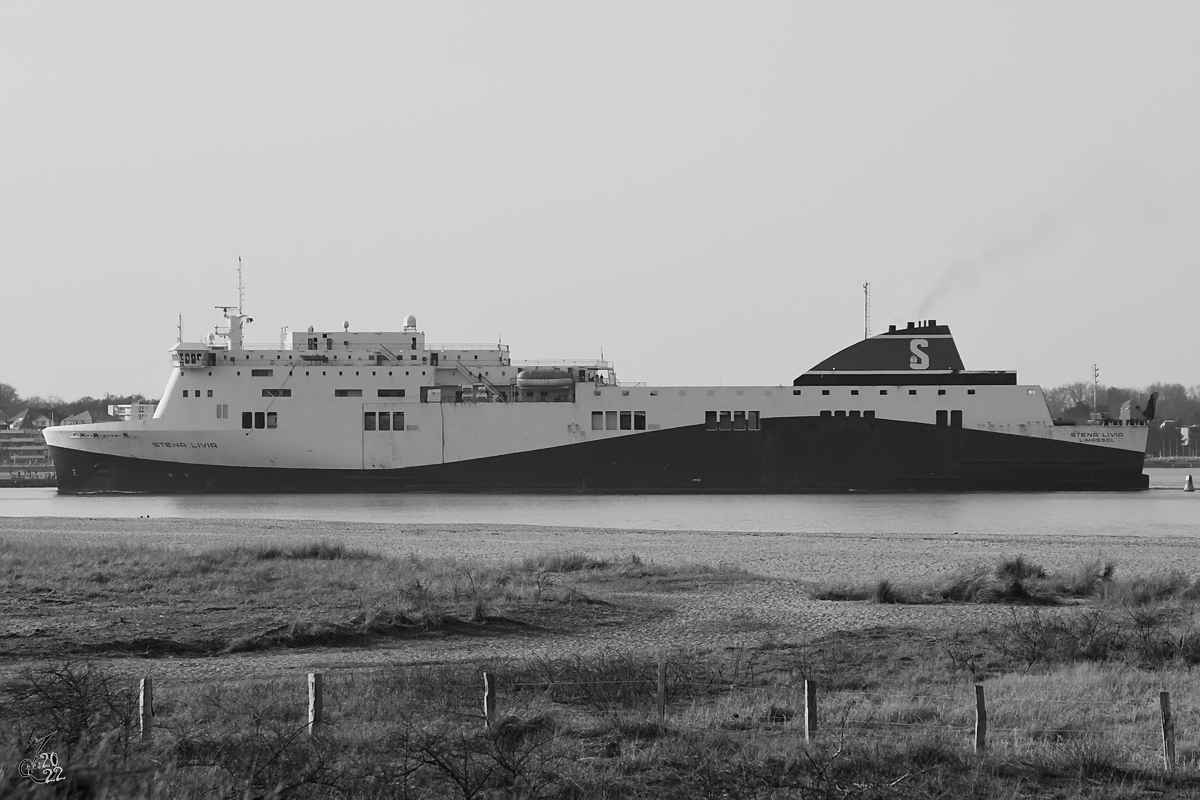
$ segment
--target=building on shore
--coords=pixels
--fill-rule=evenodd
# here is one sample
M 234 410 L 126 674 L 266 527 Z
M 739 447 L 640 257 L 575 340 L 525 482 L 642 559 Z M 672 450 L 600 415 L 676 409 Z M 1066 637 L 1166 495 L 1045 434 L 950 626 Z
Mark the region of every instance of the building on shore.
M 130 404 L 110 404 L 107 409 L 109 415 L 115 420 L 126 422 L 152 418 L 157 407 L 157 403 L 132 403 Z
M 60 422 L 58 415 L 53 410 L 28 408 L 4 420 L 6 427 L 0 430 L 0 477 L 1 485 L 25 484 L 42 485 L 49 481 L 51 486 L 55 475 L 53 462 L 42 430 Z

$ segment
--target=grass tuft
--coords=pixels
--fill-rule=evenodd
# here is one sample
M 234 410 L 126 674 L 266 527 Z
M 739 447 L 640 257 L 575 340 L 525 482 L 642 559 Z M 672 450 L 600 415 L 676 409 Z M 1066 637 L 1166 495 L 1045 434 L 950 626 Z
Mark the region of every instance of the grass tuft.
M 874 584 L 829 584 L 818 586 L 813 590 L 814 599 L 840 601 L 872 600 L 877 603 L 927 604 L 946 603 L 969 603 L 1027 605 L 1056 605 L 1088 598 L 1120 605 L 1146 605 L 1171 600 L 1190 603 L 1200 603 L 1200 577 L 1192 578 L 1178 571 L 1170 573 L 1121 581 L 1116 578 L 1116 564 L 1098 558 L 1082 562 L 1061 572 L 1052 572 L 1023 556 L 1005 557 L 991 564 L 985 562 L 966 564 L 943 576 L 922 582 L 898 583 L 889 578 L 881 578 Z

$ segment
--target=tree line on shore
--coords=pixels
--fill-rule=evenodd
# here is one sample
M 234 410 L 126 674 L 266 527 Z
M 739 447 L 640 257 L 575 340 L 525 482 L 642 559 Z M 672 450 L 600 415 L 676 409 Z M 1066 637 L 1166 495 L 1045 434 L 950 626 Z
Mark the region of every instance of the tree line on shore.
M 1157 394 L 1154 418 L 1160 421 L 1171 420 L 1181 426 L 1191 426 L 1200 425 L 1200 385 L 1186 387 L 1178 383 L 1153 383 L 1144 388 L 1111 387 L 1103 385 L 1095 386 L 1089 382 L 1080 381 L 1066 384 L 1046 390 L 1045 394 L 1051 417 L 1085 420 L 1094 411 L 1106 413 L 1116 419 L 1122 403 L 1129 401 L 1144 409 L 1151 394 Z M 1142 419 L 1135 410 L 1133 419 Z
M 54 412 L 56 422 L 87 410 L 97 414 L 106 414 L 109 405 L 121 405 L 135 403 L 157 404 L 157 400 L 147 398 L 141 394 L 119 395 L 106 394 L 100 398 L 84 396 L 72 401 L 68 401 L 58 396 L 36 396 L 22 397 L 15 387 L 5 383 L 0 383 L 0 423 L 27 408 Z

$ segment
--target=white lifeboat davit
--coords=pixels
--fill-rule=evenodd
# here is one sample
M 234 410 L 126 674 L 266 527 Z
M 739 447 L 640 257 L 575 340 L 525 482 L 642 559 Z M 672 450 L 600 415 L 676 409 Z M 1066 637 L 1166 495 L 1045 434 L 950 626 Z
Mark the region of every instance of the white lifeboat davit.
M 522 388 L 568 388 L 573 384 L 573 380 L 569 373 L 563 370 L 555 368 L 556 369 L 528 370 L 521 370 L 517 376 L 517 387 Z

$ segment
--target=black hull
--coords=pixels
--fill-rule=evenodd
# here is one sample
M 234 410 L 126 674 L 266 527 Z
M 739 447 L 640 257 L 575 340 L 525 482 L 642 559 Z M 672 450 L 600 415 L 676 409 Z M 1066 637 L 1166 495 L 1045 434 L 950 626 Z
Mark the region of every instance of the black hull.
M 896 492 L 1131 490 L 1148 488 L 1143 453 L 981 431 L 866 418 L 807 417 L 764 420 L 760 431 L 709 431 L 699 426 L 651 432 L 468 461 L 389 470 L 296 469 L 198 465 L 110 456 L 52 447 L 60 494 L 117 492 L 190 493 L 452 491 L 456 492 L 779 493 L 861 491 Z

